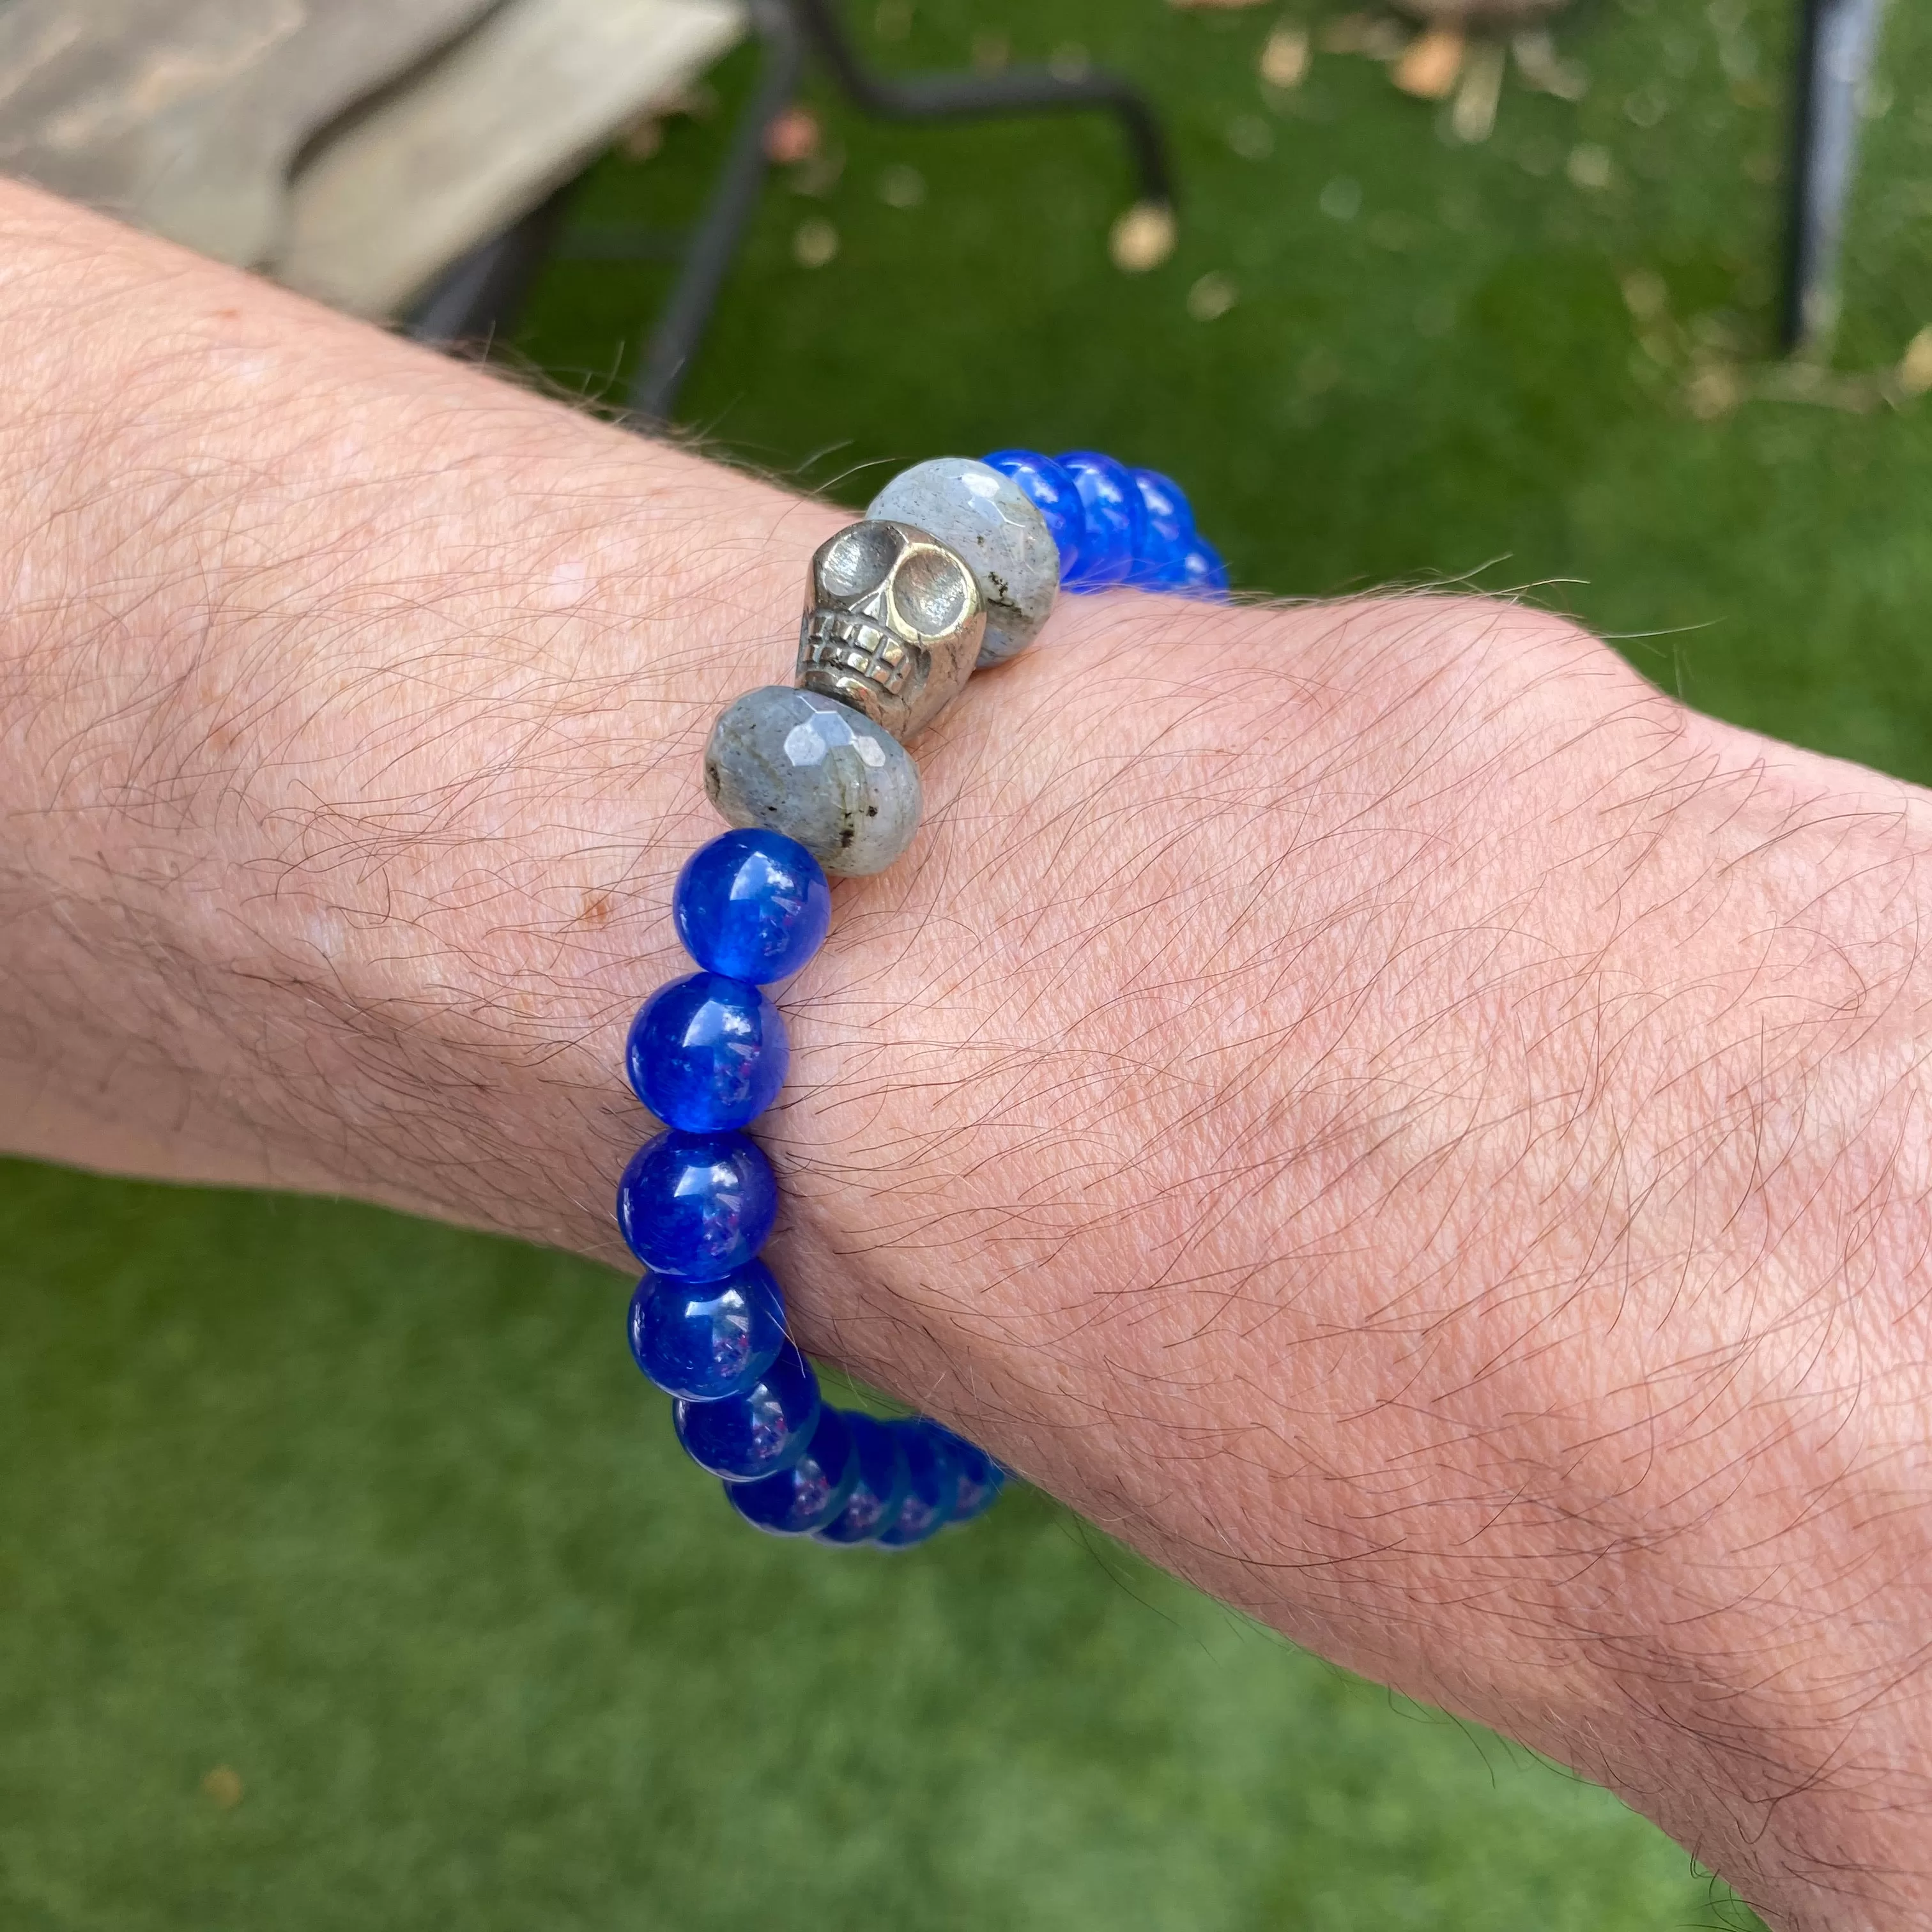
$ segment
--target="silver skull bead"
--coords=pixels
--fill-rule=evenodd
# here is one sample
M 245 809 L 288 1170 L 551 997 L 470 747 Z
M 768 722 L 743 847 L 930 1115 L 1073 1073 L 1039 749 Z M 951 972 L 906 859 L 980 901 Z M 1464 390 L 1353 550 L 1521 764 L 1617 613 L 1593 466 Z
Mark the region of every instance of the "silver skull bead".
M 850 526 L 823 544 L 813 557 L 794 682 L 799 688 L 842 700 L 904 742 L 920 731 L 964 686 L 980 655 L 987 623 L 984 602 L 972 572 L 956 553 L 920 530 L 891 520 L 866 520 Z

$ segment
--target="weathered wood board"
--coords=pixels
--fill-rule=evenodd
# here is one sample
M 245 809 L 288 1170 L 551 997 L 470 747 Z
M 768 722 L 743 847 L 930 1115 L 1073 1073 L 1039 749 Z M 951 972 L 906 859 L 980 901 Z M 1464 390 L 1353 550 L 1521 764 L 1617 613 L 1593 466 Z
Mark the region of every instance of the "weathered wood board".
M 310 158 L 292 184 L 284 245 L 272 266 L 278 278 L 337 306 L 370 316 L 397 313 L 464 250 L 514 221 L 574 172 L 625 124 L 686 87 L 744 32 L 743 11 L 737 0 L 513 0 L 446 52 L 407 88 L 386 98 Z
M 490 0 L 11 0 L 0 7 L 0 171 L 24 176 L 227 261 L 259 265 L 280 247 L 287 176 L 302 146 L 344 112 L 484 16 Z

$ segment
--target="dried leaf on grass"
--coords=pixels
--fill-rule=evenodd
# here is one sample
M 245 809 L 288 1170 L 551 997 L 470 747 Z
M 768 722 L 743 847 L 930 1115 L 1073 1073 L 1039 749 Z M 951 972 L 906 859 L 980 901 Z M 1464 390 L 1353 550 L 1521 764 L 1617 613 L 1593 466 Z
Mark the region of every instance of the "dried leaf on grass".
M 1178 226 L 1174 210 L 1163 203 L 1141 202 L 1126 211 L 1114 224 L 1110 236 L 1109 253 L 1116 267 L 1125 273 L 1145 273 L 1159 266 L 1172 255 L 1178 238 Z
M 1504 49 L 1496 43 L 1480 42 L 1471 47 L 1462 67 L 1461 80 L 1450 111 L 1450 130 L 1456 140 L 1472 146 L 1486 141 L 1494 130 L 1504 71 Z
M 1898 377 L 1900 387 L 1907 395 L 1917 396 L 1932 389 L 1932 327 L 1922 328 L 1912 337 L 1898 366 Z
M 1396 88 L 1416 98 L 1436 101 L 1449 97 L 1462 70 L 1467 48 L 1466 39 L 1460 28 L 1439 26 L 1427 30 L 1412 41 L 1394 70 L 1393 78 Z
M 1263 46 L 1258 66 L 1259 77 L 1267 86 L 1287 92 L 1298 87 L 1306 76 L 1310 59 L 1310 39 L 1306 28 L 1285 21 L 1276 24 Z

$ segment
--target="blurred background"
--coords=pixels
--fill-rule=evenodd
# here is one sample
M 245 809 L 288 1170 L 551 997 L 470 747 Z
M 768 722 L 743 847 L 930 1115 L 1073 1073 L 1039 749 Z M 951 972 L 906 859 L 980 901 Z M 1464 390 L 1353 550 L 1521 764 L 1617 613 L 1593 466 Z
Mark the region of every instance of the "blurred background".
M 1520 1928 L 1564 1932 L 1756 1924 L 1720 1883 L 1605 1794 L 1491 1737 L 1348 1678 L 1162 1577 L 1034 1493 L 1014 1494 L 975 1531 L 899 1558 L 779 1545 L 752 1534 L 688 1468 L 619 1339 L 628 1283 L 589 1265 L 346 1205 L 133 1186 L 16 1163 L 0 1169 L 0 1922 L 10 1928 L 728 1927 L 772 1917 L 850 1928 Z M 773 165 L 676 409 L 718 452 L 860 506 L 895 464 L 1008 445 L 1098 446 L 1180 478 L 1242 586 L 1287 597 L 1442 580 L 1528 595 L 1582 618 L 1690 704 L 1816 748 L 1932 781 L 1932 549 L 1920 493 L 1931 464 L 1932 26 L 1894 8 L 1865 86 L 1835 315 L 1796 360 L 1777 352 L 1796 13 L 1772 0 L 1580 0 L 1531 29 L 1418 53 L 1415 27 L 1374 12 L 1120 0 L 854 0 L 854 39 L 878 67 L 1125 74 L 1160 111 L 1179 190 L 1174 242 L 1119 226 L 1135 193 L 1116 131 L 1096 117 L 916 127 L 865 118 L 816 76 L 766 138 Z M 619 404 L 750 89 L 758 53 L 739 44 L 632 118 L 550 209 L 539 271 L 496 356 L 592 406 Z

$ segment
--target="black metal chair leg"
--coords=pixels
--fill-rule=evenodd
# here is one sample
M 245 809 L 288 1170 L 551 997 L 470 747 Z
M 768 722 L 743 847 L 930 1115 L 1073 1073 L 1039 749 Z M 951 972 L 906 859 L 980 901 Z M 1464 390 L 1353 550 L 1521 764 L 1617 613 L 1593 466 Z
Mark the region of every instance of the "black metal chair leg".
M 1786 244 L 1779 323 L 1781 346 L 1789 352 L 1828 334 L 1833 321 L 1840 243 L 1855 170 L 1862 98 L 1873 62 L 1884 0 L 1801 0 L 1787 184 Z
M 1135 170 L 1140 201 L 1171 208 L 1174 196 L 1165 142 L 1156 117 L 1144 98 L 1124 80 L 1102 72 L 1069 80 L 1034 68 L 992 76 L 934 75 L 887 79 L 872 73 L 858 58 L 832 0 L 756 0 L 752 19 L 765 46 L 764 64 L 758 87 L 734 133 L 733 147 L 688 251 L 678 283 L 652 335 L 629 398 L 629 418 L 640 428 L 667 422 L 755 204 L 765 170 L 764 136 L 770 123 L 794 99 L 802 78 L 807 39 L 839 86 L 862 110 L 886 119 L 924 121 L 1053 112 L 1108 111 L 1120 122 Z
M 763 64 L 754 93 L 734 130 L 730 148 L 700 220 L 683 251 L 677 281 L 650 337 L 628 397 L 626 420 L 644 430 L 668 422 L 758 201 L 766 170 L 766 136 L 771 123 L 798 94 L 808 40 L 841 88 L 862 110 L 885 119 L 928 121 L 1054 112 L 1107 111 L 1118 120 L 1126 140 L 1142 202 L 1172 208 L 1174 196 L 1164 137 L 1146 99 L 1124 80 L 1100 71 L 1070 80 L 1036 68 L 987 76 L 944 74 L 884 78 L 865 67 L 846 32 L 834 0 L 751 0 L 751 19 L 763 45 Z M 523 220 L 455 263 L 413 310 L 404 326 L 417 338 L 450 344 L 486 340 L 512 321 L 532 274 L 555 238 L 568 190 L 561 190 Z M 655 254 L 662 242 L 653 236 L 650 249 L 617 252 Z
M 873 73 L 860 61 L 840 17 L 837 0 L 789 0 L 818 54 L 841 88 L 862 109 L 883 118 L 912 121 L 986 117 L 1045 112 L 1109 111 L 1119 121 L 1136 172 L 1141 201 L 1171 206 L 1174 199 L 1172 178 L 1160 125 L 1147 100 L 1125 80 L 1100 70 L 1076 78 L 1063 78 L 1044 69 L 1022 68 L 993 76 L 934 75 L 885 77 Z
M 574 183 L 557 190 L 510 227 L 461 256 L 442 274 L 403 318 L 403 331 L 415 340 L 440 346 L 460 348 L 486 346 L 513 326 L 532 284 L 554 248 Z
M 628 396 L 628 419 L 646 429 L 665 423 L 702 338 L 759 196 L 767 165 L 765 147 L 767 128 L 796 94 L 802 75 L 805 48 L 795 20 L 784 0 L 754 0 L 752 19 L 764 44 L 764 62 L 758 85 L 734 132 L 732 145 L 700 224 L 692 238 L 675 286 L 652 333 Z

